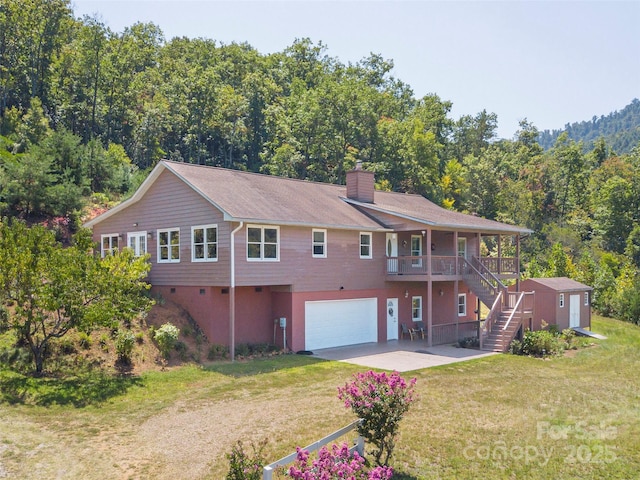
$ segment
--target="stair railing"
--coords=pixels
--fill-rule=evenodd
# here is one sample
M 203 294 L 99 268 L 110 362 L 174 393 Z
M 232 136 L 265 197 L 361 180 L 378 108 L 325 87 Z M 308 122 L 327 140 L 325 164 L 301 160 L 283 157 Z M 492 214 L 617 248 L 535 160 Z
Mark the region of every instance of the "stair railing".
M 483 346 L 484 337 L 490 333 L 494 324 L 495 324 L 501 312 L 502 298 L 503 293 L 501 290 L 497 295 L 489 312 L 485 320 L 484 325 L 479 334 L 479 346 L 481 350 Z
M 481 262 L 479 258 L 473 256 L 472 259 L 473 263 L 472 264 L 481 275 L 483 276 L 498 289 L 506 292 L 507 288 L 495 274 L 485 265 Z
M 459 257 L 461 265 L 461 272 L 467 284 L 480 300 L 488 306 L 492 304 L 499 292 L 503 292 L 503 302 L 508 288 L 503 284 L 486 268 L 482 266 L 487 275 L 486 276 L 464 257 Z

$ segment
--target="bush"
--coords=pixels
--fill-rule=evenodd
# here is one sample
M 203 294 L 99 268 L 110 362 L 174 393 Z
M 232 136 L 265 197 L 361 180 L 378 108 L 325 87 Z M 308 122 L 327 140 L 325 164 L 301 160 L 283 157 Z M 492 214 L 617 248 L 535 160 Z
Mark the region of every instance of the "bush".
M 210 346 L 210 347 L 207 353 L 207 360 L 214 360 L 226 358 L 228 354 L 228 349 L 226 346 L 218 344 L 214 344 Z
M 362 421 L 357 429 L 359 434 L 368 442 L 376 447 L 372 452 L 378 465 L 387 465 L 393 452 L 400 421 L 416 397 L 414 392 L 415 378 L 407 383 L 396 371 L 391 374 L 370 372 L 355 374 L 353 382 L 349 382 L 343 387 L 338 387 L 338 398 L 344 401 L 345 407 L 350 408 Z
M 174 347 L 177 352 L 179 357 L 181 361 L 186 361 L 187 357 L 187 351 L 188 349 L 186 343 L 185 343 L 181 341 L 176 341 Z
M 131 363 L 131 357 L 133 350 L 135 342 L 135 338 L 132 332 L 127 330 L 123 330 L 118 332 L 115 343 L 116 351 L 119 360 L 127 364 Z
M 263 468 L 266 462 L 263 451 L 267 441 L 266 439 L 256 445 L 251 442 L 252 454 L 248 455 L 244 450 L 243 444 L 240 440 L 234 445 L 230 454 L 226 454 L 230 464 L 230 468 L 224 480 L 261 480 Z
M 466 337 L 458 341 L 458 346 L 461 348 L 479 348 L 479 338 L 477 337 Z
M 79 332 L 78 337 L 78 339 L 80 347 L 86 350 L 90 349 L 92 344 L 92 339 L 90 335 L 88 333 L 84 332 Z
M 536 356 L 541 357 L 560 354 L 564 351 L 566 344 L 564 340 L 558 335 L 546 330 L 541 330 L 537 331 L 526 331 L 521 342 L 513 341 L 509 350 L 513 354 Z
M 341 447 L 334 444 L 330 451 L 325 445 L 320 449 L 317 459 L 309 463 L 309 452 L 297 447 L 297 457 L 293 466 L 289 468 L 288 475 L 295 480 L 320 480 L 341 479 L 364 480 L 387 480 L 392 477 L 393 471 L 390 467 L 378 466 L 367 473 L 365 469 L 365 459 L 356 452 L 350 454 L 348 446 L 345 442 Z
M 135 334 L 135 338 L 136 342 L 140 345 L 144 343 L 144 332 L 140 331 Z
M 167 322 L 155 331 L 154 338 L 164 358 L 169 358 L 171 350 L 173 349 L 177 341 L 180 331 L 176 326 L 168 322 Z

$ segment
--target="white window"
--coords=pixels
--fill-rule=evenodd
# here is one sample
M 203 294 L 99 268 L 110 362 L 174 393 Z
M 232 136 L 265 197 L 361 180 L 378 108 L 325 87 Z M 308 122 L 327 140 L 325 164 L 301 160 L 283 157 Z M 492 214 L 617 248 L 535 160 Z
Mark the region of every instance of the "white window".
M 104 257 L 110 254 L 117 253 L 119 246 L 118 242 L 119 238 L 119 234 L 109 234 L 101 235 L 101 256 Z
M 422 297 L 420 296 L 416 296 L 412 297 L 412 318 L 413 322 L 422 321 Z
M 367 259 L 372 258 L 372 233 L 366 233 L 360 232 L 360 258 Z
M 312 229 L 312 254 L 313 258 L 327 258 L 327 235 L 326 230 L 322 229 Z
M 279 227 L 247 225 L 247 261 L 279 261 Z
M 157 259 L 158 263 L 176 263 L 180 262 L 180 232 L 179 228 L 166 229 L 158 230 L 157 247 L 158 248 Z
M 191 227 L 192 239 L 192 262 L 198 262 L 217 261 L 218 247 L 217 225 L 213 224 L 211 225 L 197 226 Z
M 467 308 L 466 304 L 467 302 L 467 298 L 466 294 L 458 294 L 458 316 L 462 317 L 467 315 Z
M 147 253 L 147 234 L 146 230 L 141 232 L 127 232 L 128 243 L 128 247 L 132 249 L 136 257 L 142 256 Z
M 565 297 L 564 293 L 561 293 L 559 296 L 559 307 L 562 308 L 564 307 L 565 303 Z
M 584 305 L 587 306 L 589 305 L 589 292 L 584 292 Z

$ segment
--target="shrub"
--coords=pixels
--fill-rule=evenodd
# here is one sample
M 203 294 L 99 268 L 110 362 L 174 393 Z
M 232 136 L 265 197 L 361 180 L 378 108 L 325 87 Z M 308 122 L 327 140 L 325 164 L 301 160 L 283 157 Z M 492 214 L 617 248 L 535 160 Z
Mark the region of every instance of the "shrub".
M 358 427 L 358 432 L 367 441 L 376 447 L 372 452 L 378 465 L 387 465 L 393 452 L 400 421 L 415 398 L 414 386 L 416 379 L 406 382 L 396 371 L 391 374 L 370 372 L 354 374 L 354 381 L 346 383 L 344 387 L 338 387 L 338 398 L 344 401 L 345 407 L 350 408 L 362 421 Z
M 267 442 L 266 438 L 257 445 L 251 443 L 252 455 L 247 454 L 241 441 L 238 441 L 233 447 L 231 453 L 226 455 L 230 465 L 229 470 L 224 480 L 261 480 L 263 467 L 266 462 L 263 451 Z
M 235 353 L 236 357 L 245 357 L 249 356 L 250 352 L 250 348 L 248 344 L 237 344 L 235 348 Z
M 179 358 L 184 362 L 187 358 L 187 351 L 188 349 L 186 343 L 185 343 L 181 341 L 177 341 L 176 340 L 174 348 L 178 353 Z
M 101 348 L 104 352 L 108 352 L 109 348 L 108 344 L 109 340 L 109 336 L 105 333 L 104 333 L 100 335 L 99 342 Z
M 140 331 L 135 334 L 135 338 L 136 342 L 140 345 L 144 343 L 144 332 Z
M 165 358 L 169 358 L 171 350 L 173 349 L 177 341 L 180 331 L 176 326 L 168 322 L 167 322 L 155 331 L 154 338 L 162 354 Z
M 513 353 L 523 355 L 540 356 L 559 355 L 564 351 L 566 343 L 561 337 L 549 331 L 543 330 L 537 331 L 526 331 L 521 342 L 517 343 L 512 342 L 509 351 Z
M 226 358 L 228 354 L 228 349 L 226 346 L 218 344 L 214 344 L 210 346 L 207 355 L 207 360 L 213 360 Z
M 458 346 L 462 348 L 478 348 L 479 346 L 479 338 L 477 337 L 466 337 L 458 341 Z
M 309 463 L 309 452 L 297 447 L 297 457 L 293 466 L 289 468 L 288 475 L 295 480 L 331 480 L 335 479 L 370 480 L 387 480 L 392 477 L 393 471 L 389 466 L 378 466 L 367 472 L 365 468 L 365 459 L 356 452 L 351 455 L 347 444 L 343 442 L 342 446 L 333 445 L 330 451 L 325 445 L 320 449 L 317 459 Z
M 131 357 L 133 350 L 135 342 L 135 338 L 132 332 L 125 330 L 120 330 L 117 335 L 115 341 L 116 353 L 119 360 L 127 364 L 131 363 Z
M 92 343 L 92 339 L 90 335 L 88 333 L 84 332 L 79 332 L 78 337 L 78 339 L 80 347 L 86 350 L 90 348 L 91 348 Z

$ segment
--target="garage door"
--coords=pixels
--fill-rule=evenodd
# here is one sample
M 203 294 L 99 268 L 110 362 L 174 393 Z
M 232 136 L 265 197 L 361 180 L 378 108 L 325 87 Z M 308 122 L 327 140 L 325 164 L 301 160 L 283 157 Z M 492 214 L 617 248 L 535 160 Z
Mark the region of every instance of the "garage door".
M 309 350 L 372 342 L 377 342 L 377 298 L 367 298 L 366 299 L 321 301 L 309 301 L 305 303 L 305 349 Z

